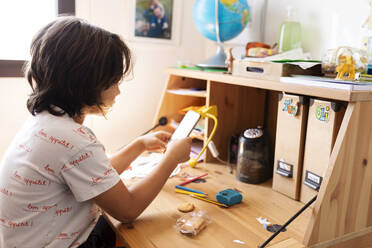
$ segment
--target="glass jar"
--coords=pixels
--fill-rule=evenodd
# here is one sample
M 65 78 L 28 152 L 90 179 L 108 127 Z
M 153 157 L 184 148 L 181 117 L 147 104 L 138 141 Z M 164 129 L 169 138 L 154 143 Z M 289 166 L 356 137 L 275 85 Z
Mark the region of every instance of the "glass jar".
M 336 49 L 331 49 L 327 50 L 325 54 L 323 54 L 322 59 L 322 73 L 327 77 L 331 77 L 333 78 L 337 76 L 336 68 L 342 63 L 342 58 L 348 57 L 352 58 L 352 63 L 355 67 L 355 73 L 367 73 L 368 66 L 368 62 L 367 55 L 366 51 L 356 48 L 344 46 L 341 46 Z
M 268 147 L 267 140 L 262 128 L 252 128 L 244 131 L 244 132 L 239 138 L 238 154 L 237 165 L 237 169 L 236 176 L 238 180 L 246 183 L 257 184 L 263 182 L 272 177 L 272 166 L 270 166 L 268 156 Z

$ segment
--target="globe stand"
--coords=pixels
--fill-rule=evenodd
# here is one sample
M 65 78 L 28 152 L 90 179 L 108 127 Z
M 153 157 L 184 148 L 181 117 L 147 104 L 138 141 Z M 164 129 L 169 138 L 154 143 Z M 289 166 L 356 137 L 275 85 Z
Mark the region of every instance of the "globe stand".
M 203 69 L 223 69 L 227 68 L 226 64 L 225 63 L 226 59 L 226 55 L 223 48 L 222 43 L 218 43 L 217 49 L 215 55 L 211 57 L 205 61 L 195 65 Z
M 227 67 L 225 63 L 226 59 L 226 55 L 223 48 L 220 36 L 219 19 L 219 0 L 215 0 L 215 22 L 216 32 L 217 50 L 214 56 L 213 56 L 207 60 L 195 66 L 205 69 L 226 69 Z

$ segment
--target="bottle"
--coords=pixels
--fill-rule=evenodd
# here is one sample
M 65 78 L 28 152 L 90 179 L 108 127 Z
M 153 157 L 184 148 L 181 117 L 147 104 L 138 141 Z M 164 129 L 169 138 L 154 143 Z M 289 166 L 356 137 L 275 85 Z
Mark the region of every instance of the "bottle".
M 287 16 L 285 21 L 281 24 L 280 28 L 278 45 L 278 49 L 279 53 L 302 47 L 301 46 L 301 27 L 300 23 L 296 20 L 294 14 L 294 10 L 292 6 L 288 6 L 287 9 Z

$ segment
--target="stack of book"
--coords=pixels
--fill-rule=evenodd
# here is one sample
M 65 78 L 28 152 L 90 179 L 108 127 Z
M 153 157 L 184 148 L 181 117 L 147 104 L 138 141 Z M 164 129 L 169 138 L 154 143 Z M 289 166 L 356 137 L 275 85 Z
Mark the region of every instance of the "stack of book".
M 366 82 L 372 82 L 372 75 L 368 74 L 360 74 L 359 79 L 358 77 L 359 81 Z

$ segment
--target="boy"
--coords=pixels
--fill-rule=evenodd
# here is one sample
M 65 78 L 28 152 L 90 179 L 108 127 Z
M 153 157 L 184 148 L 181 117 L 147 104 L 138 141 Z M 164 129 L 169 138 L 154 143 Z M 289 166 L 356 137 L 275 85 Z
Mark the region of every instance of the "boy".
M 26 76 L 33 91 L 27 102 L 28 109 L 32 115 L 18 133 L 7 150 L 0 166 L 0 247 L 114 247 L 115 235 L 98 212 L 100 208 L 120 221 L 131 221 L 138 217 L 156 196 L 177 164 L 189 159 L 191 141 L 189 138 L 175 141 L 169 144 L 163 160 L 151 175 L 128 188 L 124 185 L 119 176 L 141 152 L 165 148 L 170 137 L 169 133 L 159 132 L 140 137 L 135 140 L 110 158 L 106 156 L 102 145 L 91 130 L 83 125 L 85 117 L 90 114 L 104 114 L 114 104 L 116 95 L 120 94 L 119 83 L 131 70 L 132 63 L 130 51 L 126 45 L 117 35 L 73 17 L 63 17 L 49 24 L 38 32 L 31 43 L 31 60 L 26 71 Z
M 165 32 L 168 28 L 168 23 L 167 19 L 165 15 L 162 15 L 160 7 L 155 7 L 151 18 L 149 24 L 150 27 L 149 28 L 148 36 L 151 37 L 164 38 L 165 36 Z

